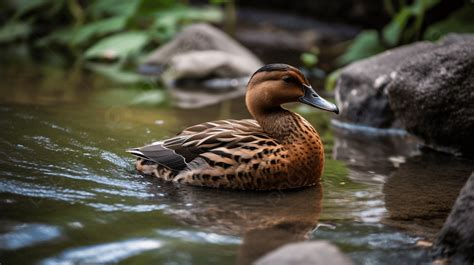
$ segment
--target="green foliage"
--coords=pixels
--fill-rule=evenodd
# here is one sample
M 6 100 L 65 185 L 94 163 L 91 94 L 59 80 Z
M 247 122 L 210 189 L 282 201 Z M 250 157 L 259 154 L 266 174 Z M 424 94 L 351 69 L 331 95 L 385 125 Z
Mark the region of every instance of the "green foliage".
M 306 67 L 314 67 L 318 62 L 318 57 L 317 55 L 313 53 L 306 52 L 301 54 L 300 59 Z
M 161 11 L 157 13 L 152 26 L 156 33 L 155 37 L 157 37 L 161 40 L 168 40 L 172 38 L 176 33 L 179 23 L 190 23 L 199 21 L 218 22 L 222 20 L 222 14 L 219 9 L 212 8 L 197 10 L 199 9 L 191 8 L 179 5 L 172 8 Z
M 85 67 L 110 79 L 120 83 L 126 84 L 143 83 L 147 81 L 145 77 L 134 72 L 130 71 L 123 70 L 119 64 L 110 65 L 106 64 L 92 63 L 86 63 Z
M 100 92 L 96 97 L 96 101 L 101 104 L 111 106 L 136 105 L 149 107 L 158 106 L 166 107 L 167 101 L 166 94 L 164 90 L 159 90 L 155 89 L 149 90 L 144 90 L 137 86 L 137 89 L 123 89 L 119 88 L 106 90 Z
M 326 79 L 325 84 L 325 86 L 324 86 L 327 91 L 334 91 L 335 87 L 336 87 L 337 81 L 341 73 L 341 69 L 337 69 L 330 74 L 329 75 Z
M 86 59 L 99 59 L 114 60 L 119 59 L 123 60 L 130 56 L 137 54 L 143 47 L 147 43 L 149 35 L 144 32 L 138 31 L 130 31 L 128 32 L 120 33 L 103 38 L 85 51 L 84 55 Z
M 338 59 L 338 63 L 342 65 L 374 55 L 390 48 L 420 40 L 423 37 L 430 40 L 434 40 L 450 32 L 474 32 L 474 27 L 472 21 L 473 8 L 472 4 L 467 3 L 462 9 L 454 13 L 447 19 L 431 26 L 423 34 L 422 27 L 426 12 L 441 2 L 440 0 L 414 0 L 410 5 L 406 5 L 404 1 L 396 1 L 400 4 L 396 11 L 392 0 L 385 0 L 384 2 L 386 11 L 392 15 L 392 20 L 379 32 L 375 30 L 369 30 L 363 31 L 356 37 L 343 55 Z
M 118 16 L 116 17 L 108 18 L 100 20 L 96 22 L 92 22 L 77 28 L 75 30 L 71 37 L 70 42 L 73 45 L 78 45 L 86 43 L 94 37 L 104 35 L 122 30 L 126 27 L 127 17 L 123 16 Z
M 24 39 L 31 34 L 31 27 L 28 23 L 22 22 L 17 22 L 13 21 L 6 24 L 2 27 L 0 29 L 0 43 L 6 43 L 14 41 L 18 39 Z
M 423 37 L 424 39 L 433 41 L 438 40 L 442 36 L 452 32 L 461 33 L 467 33 L 474 32 L 474 23 L 473 21 L 474 7 L 473 3 L 451 14 L 447 19 L 440 22 L 434 24 L 428 27 Z
M 49 50 L 53 47 L 60 48 L 55 50 L 64 51 L 83 62 L 91 69 L 121 82 L 128 82 L 139 79 L 134 77 L 130 71 L 127 75 L 126 68 L 137 63 L 139 59 L 153 48 L 172 38 L 182 26 L 189 23 L 201 21 L 210 22 L 220 22 L 223 18 L 220 10 L 217 6 L 197 7 L 181 4 L 184 2 L 173 0 L 92 0 L 88 1 L 70 0 L 20 0 L 7 2 L 3 4 L 6 8 L 7 20 L 0 28 L 0 43 L 5 44 L 16 45 L 20 42 L 26 44 L 35 49 L 45 49 Z M 92 68 L 87 62 L 91 60 L 105 62 L 101 67 L 95 63 Z M 110 70 L 105 69 L 110 66 Z
M 354 40 L 347 50 L 338 60 L 338 64 L 346 64 L 356 60 L 362 59 L 378 53 L 383 51 L 386 48 L 380 43 L 378 33 L 374 30 L 369 30 L 367 31 L 362 31 Z

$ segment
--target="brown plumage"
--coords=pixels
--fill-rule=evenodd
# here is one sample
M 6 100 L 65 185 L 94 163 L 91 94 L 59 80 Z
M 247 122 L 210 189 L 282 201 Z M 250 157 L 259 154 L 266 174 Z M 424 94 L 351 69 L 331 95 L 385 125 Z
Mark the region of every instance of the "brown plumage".
M 337 107 L 318 96 L 311 87 L 308 81 L 298 69 L 284 64 L 270 64 L 259 69 L 251 78 L 248 85 L 246 97 L 246 104 L 254 119 L 213 121 L 189 127 L 174 137 L 142 147 L 127 150 L 137 156 L 136 167 L 138 171 L 158 177 L 165 180 L 193 185 L 220 188 L 264 190 L 294 188 L 313 185 L 319 181 L 322 174 L 324 162 L 324 152 L 321 140 L 315 129 L 301 116 L 283 108 L 280 104 L 298 101 L 321 109 L 338 113 Z

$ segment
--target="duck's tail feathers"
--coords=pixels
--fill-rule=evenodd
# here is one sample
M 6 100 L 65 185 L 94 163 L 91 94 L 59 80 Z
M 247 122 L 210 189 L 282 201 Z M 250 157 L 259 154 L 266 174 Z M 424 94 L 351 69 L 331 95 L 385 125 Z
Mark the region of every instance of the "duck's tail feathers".
M 151 160 L 146 156 L 140 151 L 139 152 L 139 148 L 130 148 L 132 149 L 127 149 L 126 152 L 130 153 L 138 157 L 148 160 Z

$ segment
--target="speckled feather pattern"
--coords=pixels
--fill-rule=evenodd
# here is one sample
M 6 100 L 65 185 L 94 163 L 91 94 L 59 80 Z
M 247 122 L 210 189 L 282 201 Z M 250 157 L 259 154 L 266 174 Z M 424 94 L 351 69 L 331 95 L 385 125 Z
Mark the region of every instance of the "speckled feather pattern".
M 189 161 L 184 169 L 178 171 L 142 158 L 138 158 L 136 164 L 137 170 L 145 174 L 150 174 L 167 181 L 173 181 L 192 185 L 218 188 L 264 190 L 294 188 L 313 185 L 318 182 L 322 173 L 324 161 L 324 152 L 320 138 L 315 129 L 300 115 L 287 111 L 284 129 L 278 131 L 278 137 L 264 132 L 256 121 L 251 119 L 241 120 L 224 120 L 205 123 L 187 128 L 175 137 L 182 140 L 180 152 L 184 149 L 200 152 L 193 160 Z M 155 143 L 151 145 L 166 145 L 166 141 Z M 166 140 L 172 142 L 173 138 Z M 284 140 L 275 140 L 279 138 Z

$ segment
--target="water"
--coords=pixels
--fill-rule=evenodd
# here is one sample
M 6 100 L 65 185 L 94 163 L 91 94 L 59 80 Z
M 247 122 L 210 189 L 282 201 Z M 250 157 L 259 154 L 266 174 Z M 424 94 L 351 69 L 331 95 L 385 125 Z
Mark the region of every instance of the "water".
M 216 119 L 249 117 L 241 98 L 209 107 L 192 110 L 181 110 L 165 104 L 158 107 L 146 107 L 129 104 L 132 98 L 144 91 L 123 89 L 96 77 L 41 67 L 22 67 L 3 71 L 0 89 L 0 228 L 0 264 L 82 264 L 99 263 L 150 264 L 248 264 L 267 252 L 285 243 L 303 240 L 328 240 L 338 246 L 358 264 L 416 264 L 429 263 L 429 252 L 414 245 L 419 238 L 432 239 L 442 223 L 458 192 L 472 170 L 471 162 L 420 150 L 418 140 L 405 136 L 383 136 L 356 134 L 329 126 L 331 115 L 295 105 L 290 107 L 302 114 L 319 130 L 326 147 L 327 161 L 322 186 L 292 191 L 254 192 L 225 191 L 175 185 L 135 174 L 133 160 L 124 150 L 170 136 L 190 125 Z

